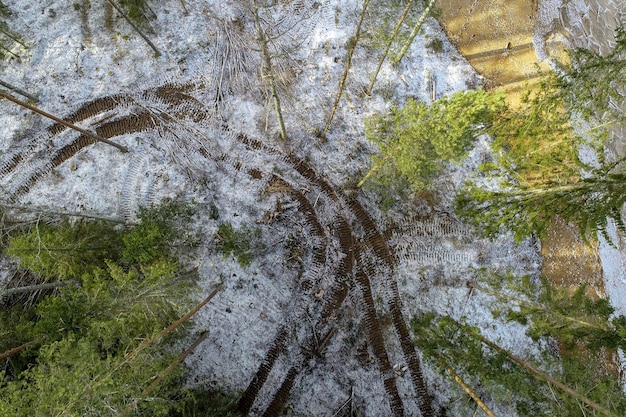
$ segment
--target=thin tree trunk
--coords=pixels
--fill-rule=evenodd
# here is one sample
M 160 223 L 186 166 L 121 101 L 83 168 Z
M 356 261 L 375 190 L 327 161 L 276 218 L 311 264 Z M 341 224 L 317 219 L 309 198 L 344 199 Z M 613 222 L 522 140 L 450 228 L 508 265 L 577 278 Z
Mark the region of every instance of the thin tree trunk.
M 14 348 L 8 350 L 0 354 L 0 360 L 4 360 L 5 359 L 13 356 L 16 355 L 25 349 L 31 346 L 41 343 L 41 339 L 37 338 L 37 339 L 32 340 Z
M 138 402 L 143 398 L 145 398 L 157 389 L 159 385 L 163 380 L 168 375 L 194 351 L 196 347 L 208 337 L 209 331 L 203 332 L 193 344 L 179 355 L 174 361 L 151 382 L 149 386 L 144 389 L 141 394 L 139 399 L 136 399 L 131 403 L 122 411 L 121 415 L 125 416 L 134 411 Z
M 273 100 L 275 112 L 276 112 L 280 130 L 281 139 L 286 140 L 288 139 L 281 108 L 280 99 L 277 92 L 275 79 L 273 70 L 266 36 L 261 24 L 256 1 L 254 1 L 253 8 L 254 24 L 257 37 L 261 51 L 263 62 L 262 76 L 268 80 L 271 95 Z
M 414 0 L 409 0 L 397 24 L 394 29 L 392 36 L 391 36 L 379 61 L 375 71 L 370 80 L 370 83 L 366 91 L 367 96 L 371 95 L 372 90 L 375 83 L 378 75 L 383 64 L 388 54 L 392 44 L 400 29 L 407 15 Z
M 0 90 L 0 97 L 4 98 L 43 116 L 63 125 L 76 131 L 97 141 L 99 141 L 115 147 L 125 153 L 129 151 L 127 148 L 114 142 L 104 138 L 98 135 L 57 117 L 38 108 L 20 100 Z
M 52 289 L 57 288 L 62 286 L 73 285 L 77 286 L 80 285 L 80 282 L 75 280 L 66 280 L 60 281 L 50 282 L 19 287 L 11 288 L 0 290 L 0 299 L 13 295 L 28 292 L 32 292 L 41 290 Z
M 408 38 L 400 52 L 396 56 L 393 60 L 394 64 L 398 64 L 401 60 L 408 50 L 414 39 L 417 35 L 423 23 L 430 12 L 431 8 L 435 5 L 436 0 L 430 0 L 417 22 Z
M 437 360 L 454 380 L 474 401 L 478 407 L 482 409 L 488 417 L 497 417 L 493 411 L 482 401 L 478 395 L 471 390 L 471 389 L 461 378 L 441 357 L 437 356 Z
M 198 304 L 191 310 L 180 318 L 153 337 L 145 340 L 134 350 L 125 356 L 124 364 L 128 363 L 134 359 L 141 351 L 156 341 L 174 330 L 183 324 L 192 317 L 216 295 L 221 289 L 221 285 L 220 285 L 212 291 L 211 294 Z
M 334 103 L 323 130 L 321 136 L 325 137 L 329 129 L 339 104 L 342 95 L 349 70 L 351 66 L 351 61 L 359 39 L 362 25 L 367 7 L 370 1 L 371 0 L 364 0 L 363 7 L 360 16 L 353 42 L 347 54 L 346 63 L 342 77 L 341 77 Z
M 505 356 L 510 360 L 516 363 L 527 371 L 537 379 L 544 381 L 555 386 L 567 394 L 579 400 L 595 410 L 609 417 L 619 417 L 606 408 L 590 399 L 539 369 L 489 340 L 481 335 L 477 335 L 470 332 L 465 332 L 470 336 L 477 339 L 497 352 Z M 461 324 L 453 321 L 453 323 L 463 331 L 466 331 Z
M 158 57 L 162 54 L 160 52 L 156 47 L 150 40 L 132 21 L 116 3 L 112 0 L 107 0 L 118 12 L 132 27 L 144 40 L 150 47 L 155 53 L 155 56 Z
M 35 96 L 30 94 L 19 88 L 1 80 L 0 81 L 0 85 L 17 93 L 33 101 L 33 102 L 37 102 L 40 100 Z

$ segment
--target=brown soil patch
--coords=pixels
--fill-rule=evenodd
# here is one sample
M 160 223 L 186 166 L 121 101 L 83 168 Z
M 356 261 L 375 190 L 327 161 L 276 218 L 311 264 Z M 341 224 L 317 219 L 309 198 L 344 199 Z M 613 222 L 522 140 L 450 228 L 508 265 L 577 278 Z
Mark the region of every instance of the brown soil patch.
M 556 218 L 549 227 L 542 243 L 541 254 L 543 258 L 542 274 L 549 279 L 551 283 L 557 287 L 571 289 L 572 291 L 584 284 L 588 285 L 589 295 L 595 298 L 605 298 L 602 269 L 599 256 L 597 252 L 597 246 L 596 242 L 586 243 L 581 239 L 578 229 L 560 219 Z
M 520 94 L 526 85 L 531 85 L 538 75 L 537 64 L 543 69 L 549 68 L 546 64 L 538 62 L 532 41 L 536 20 L 537 0 L 508 1 L 504 0 L 439 0 L 438 5 L 442 11 L 440 21 L 449 38 L 477 71 L 484 76 L 487 88 L 502 88 L 510 97 L 511 103 L 518 102 Z

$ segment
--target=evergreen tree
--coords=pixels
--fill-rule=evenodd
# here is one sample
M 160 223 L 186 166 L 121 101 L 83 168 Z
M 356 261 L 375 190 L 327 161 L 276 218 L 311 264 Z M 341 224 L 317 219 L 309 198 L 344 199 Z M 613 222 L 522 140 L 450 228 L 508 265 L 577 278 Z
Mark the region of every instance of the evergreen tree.
M 602 348 L 611 350 L 626 349 L 626 316 L 614 316 L 614 310 L 608 299 L 591 299 L 586 292 L 586 286 L 582 285 L 572 293 L 564 289 L 553 288 L 545 279 L 541 281 L 541 287 L 537 288 L 527 276 L 520 279 L 509 275 L 503 276 L 495 275 L 482 277 L 486 284 L 468 283 L 469 286 L 496 297 L 500 302 L 494 305 L 494 316 L 503 316 L 509 321 L 515 321 L 528 326 L 527 334 L 535 340 L 548 337 L 558 340 L 565 348 L 570 349 L 583 345 L 592 352 L 599 353 Z
M 484 337 L 478 329 L 448 317 L 437 317 L 431 313 L 415 317 L 412 322 L 416 344 L 424 354 L 443 370 L 452 366 L 479 394 L 504 408 L 512 408 L 521 416 L 588 416 L 595 415 L 618 416 L 626 414 L 626 398 L 617 379 L 613 376 L 589 371 L 589 367 L 599 369 L 596 358 L 568 356 L 557 362 L 546 355 L 540 363 L 552 371 L 553 377 L 532 360 L 520 358 Z
M 626 200 L 626 174 L 610 172 L 611 166 L 593 170 L 591 176 L 579 177 L 576 181 L 542 186 L 520 186 L 513 188 L 507 188 L 502 191 L 491 191 L 470 185 L 457 196 L 456 204 L 458 213 L 475 225 L 483 229 L 488 236 L 494 237 L 505 228 L 513 231 L 516 239 L 520 240 L 536 232 L 542 238 L 553 216 L 558 216 L 567 221 L 577 225 L 583 238 L 593 237 L 599 231 L 610 241 L 607 230 L 611 218 L 621 231 L 626 231 L 626 227 L 621 215 L 621 210 Z
M 193 415 L 197 410 L 211 407 L 196 404 L 201 393 L 184 389 L 184 368 L 178 366 L 190 350 L 176 356 L 171 343 L 185 335 L 185 325 L 195 312 L 210 300 L 214 293 L 185 315 L 190 305 L 189 295 L 194 275 L 193 271 L 182 271 L 170 245 L 188 237 L 180 232 L 189 221 L 190 211 L 174 204 L 142 210 L 139 225 L 129 230 L 114 228 L 103 222 L 64 223 L 56 227 L 43 225 L 9 238 L 7 253 L 20 257 L 21 265 L 53 282 L 61 279 L 78 281 L 78 285 L 62 285 L 30 307 L 18 304 L 0 311 L 1 326 L 0 349 L 11 360 L 0 374 L 0 415 L 23 416 L 91 415 L 104 416 L 132 415 L 157 416 Z
M 501 231 L 502 227 L 513 230 L 518 240 L 536 232 L 541 236 L 553 216 L 558 216 L 578 226 L 583 237 L 587 238 L 599 232 L 607 237 L 608 219 L 612 219 L 622 231 L 626 230 L 621 214 L 626 188 L 626 177 L 622 172 L 621 159 L 610 163 L 603 154 L 603 147 L 612 129 L 623 125 L 626 120 L 621 112 L 624 105 L 626 55 L 626 34 L 623 28 L 617 28 L 616 45 L 612 53 L 604 57 L 588 50 L 578 49 L 571 54 L 572 66 L 560 74 L 552 73 L 545 76 L 539 88 L 531 98 L 528 94 L 521 108 L 504 112 L 498 122 L 494 123 L 489 133 L 494 137 L 494 150 L 501 151 L 496 162 L 483 167 L 489 176 L 500 179 L 499 189 L 495 191 L 471 185 L 460 194 L 457 203 L 458 211 L 475 224 L 484 227 L 488 235 L 493 236 Z M 597 155 L 597 164 L 582 163 L 578 158 L 582 143 L 590 147 Z M 592 127 L 582 131 L 573 127 L 582 120 Z
M 418 189 L 427 188 L 433 179 L 445 166 L 449 162 L 457 162 L 465 156 L 478 135 L 485 133 L 505 107 L 503 94 L 489 94 L 482 90 L 455 93 L 436 101 L 430 106 L 410 99 L 403 108 L 394 108 L 387 114 L 369 121 L 366 127 L 367 138 L 379 145 L 380 153 L 374 157 L 374 165 L 360 184 L 374 175 L 380 183 L 387 184 L 395 182 L 398 178 L 405 179 L 414 187 Z

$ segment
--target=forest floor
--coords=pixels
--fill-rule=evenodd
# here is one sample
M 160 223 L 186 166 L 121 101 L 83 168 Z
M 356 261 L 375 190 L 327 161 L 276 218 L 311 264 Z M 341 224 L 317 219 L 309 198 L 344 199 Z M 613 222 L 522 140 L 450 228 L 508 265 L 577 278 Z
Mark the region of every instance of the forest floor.
M 481 79 L 448 41 L 436 20 L 428 18 L 406 57 L 396 67 L 385 63 L 371 97 L 363 93 L 380 55 L 383 38 L 401 11 L 375 1 L 368 13 L 362 13 L 362 2 L 343 0 L 274 2 L 260 12 L 270 38 L 288 141 L 282 141 L 255 34 L 254 15 L 244 1 L 171 1 L 154 6 L 151 37 L 163 53 L 157 58 L 122 20 L 113 20 L 105 5 L 89 1 L 5 0 L 16 12 L 15 29 L 27 35 L 29 50 L 15 50 L 24 57 L 2 65 L 2 78 L 38 94 L 41 107 L 127 146 L 130 152 L 124 154 L 0 101 L 0 186 L 8 204 L 30 208 L 107 216 L 133 223 L 138 207 L 169 199 L 186 201 L 198 207 L 198 252 L 190 255 L 199 275 L 200 299 L 221 283 L 222 291 L 196 318 L 197 331 L 210 330 L 209 338 L 186 361 L 191 370 L 190 385 L 244 394 L 240 407 L 254 415 L 278 415 L 283 408 L 296 415 L 332 415 L 348 401 L 366 416 L 423 415 L 423 381 L 436 409 L 447 407 L 453 415 L 468 415 L 472 406 L 460 400 L 465 395 L 449 387 L 436 367 L 424 362 L 411 343 L 410 318 L 428 312 L 463 319 L 518 356 L 531 357 L 540 352 L 521 326 L 493 316 L 494 298 L 466 288 L 483 271 L 537 276 L 540 266 L 535 242 L 527 240 L 518 245 L 506 234 L 492 242 L 477 235 L 453 215 L 452 196 L 485 155 L 486 143 L 480 141 L 468 159 L 439 177 L 429 198 L 418 194 L 383 211 L 381 194 L 354 186 L 368 169 L 375 147 L 364 138 L 365 120 L 413 97 L 423 101 L 477 85 Z M 490 64 L 494 78 L 488 84 L 518 87 L 521 77 L 496 70 L 507 62 L 526 71 L 530 39 L 499 35 L 485 41 L 485 54 L 476 49 L 466 55 Z M 218 230 L 226 224 L 248 236 L 247 265 L 219 251 Z M 351 62 L 345 89 L 325 140 L 318 136 L 328 117 L 347 63 Z M 460 11 L 450 37 L 465 38 L 467 11 Z M 348 54 L 363 14 L 363 37 L 350 60 Z M 509 404 L 493 404 L 499 415 L 513 415 Z M 432 49 L 432 40 L 441 40 L 442 51 Z M 471 29 L 472 44 L 482 31 Z

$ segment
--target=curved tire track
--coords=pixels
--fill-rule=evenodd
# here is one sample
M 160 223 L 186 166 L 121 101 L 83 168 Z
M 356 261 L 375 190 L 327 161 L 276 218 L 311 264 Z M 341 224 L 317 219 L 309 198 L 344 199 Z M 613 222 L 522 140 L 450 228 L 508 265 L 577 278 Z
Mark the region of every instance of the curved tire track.
M 264 164 L 242 154 L 234 157 L 197 146 L 197 141 L 191 140 L 187 151 L 218 164 L 226 164 L 236 171 L 245 173 L 250 180 L 260 184 L 277 186 L 297 204 L 317 242 L 311 249 L 312 266 L 303 279 L 303 294 L 290 312 L 294 317 L 286 317 L 287 324 L 278 330 L 239 402 L 239 410 L 249 412 L 259 400 L 258 394 L 266 384 L 271 373 L 276 371 L 275 363 L 291 348 L 298 352 L 287 366 L 279 387 L 268 387 L 274 393 L 264 406 L 263 416 L 279 416 L 287 403 L 292 389 L 302 371 L 315 363 L 314 358 L 323 355 L 324 348 L 334 333 L 336 324 L 333 319 L 338 315 L 346 299 L 352 291 L 361 302 L 359 306 L 367 342 L 375 358 L 387 396 L 391 415 L 404 416 L 407 408 L 401 399 L 380 320 L 380 314 L 376 308 L 373 282 L 383 289 L 383 300 L 391 314 L 394 330 L 410 372 L 412 384 L 417 395 L 417 406 L 424 417 L 434 417 L 431 401 L 421 368 L 419 358 L 413 344 L 404 318 L 397 284 L 393 278 L 396 259 L 373 219 L 356 199 L 349 198 L 315 171 L 305 160 L 291 153 L 286 153 L 239 133 L 234 139 L 251 155 L 259 153 L 264 157 L 289 168 L 299 183 L 305 182 L 308 188 L 317 191 L 315 202 L 289 179 L 277 176 Z M 97 125 L 95 131 L 107 139 L 144 131 L 158 131 L 166 122 L 163 115 L 146 106 L 132 106 L 138 96 L 143 100 L 154 100 L 155 108 L 164 108 L 169 117 L 183 118 L 185 123 L 202 123 L 209 111 L 191 95 L 192 87 L 167 85 L 135 95 L 119 94 L 91 101 L 67 117 L 75 124 L 118 109 L 125 114 Z M 46 157 L 43 163 L 14 186 L 10 199 L 16 201 L 28 193 L 31 187 L 76 154 L 94 143 L 90 138 L 79 136 L 68 144 L 60 146 Z M 24 151 L 4 155 L 0 164 L 0 177 L 7 179 L 33 159 L 27 146 Z M 302 341 L 294 340 L 292 323 L 310 307 L 314 312 L 311 332 Z M 315 295 L 315 289 L 321 281 L 323 269 L 333 273 L 326 275 L 328 291 L 321 297 L 322 303 Z M 332 211 L 332 215 L 323 217 L 316 210 L 316 201 L 321 198 Z M 330 246 L 338 247 L 339 264 L 331 264 L 327 256 Z M 62 135 L 65 130 L 62 126 L 52 125 L 47 130 L 48 137 Z M 385 274 L 372 265 L 382 265 Z

